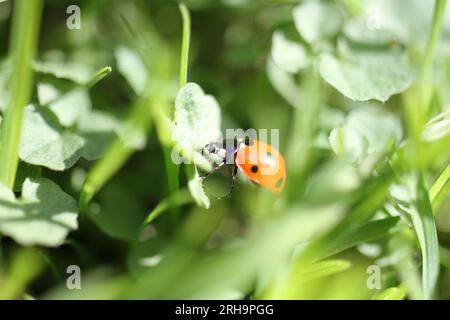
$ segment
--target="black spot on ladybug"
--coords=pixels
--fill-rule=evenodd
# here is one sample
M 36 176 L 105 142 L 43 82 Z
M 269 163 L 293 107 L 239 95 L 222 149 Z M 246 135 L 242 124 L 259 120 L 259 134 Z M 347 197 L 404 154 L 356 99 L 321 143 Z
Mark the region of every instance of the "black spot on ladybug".
M 258 166 L 254 165 L 251 167 L 252 174 L 253 173 L 257 173 L 258 171 Z
M 278 188 L 280 188 L 283 182 L 283 178 L 279 178 L 276 183 L 275 187 Z
M 252 146 L 254 144 L 254 140 L 247 136 L 246 136 L 244 141 L 245 145 L 250 146 Z

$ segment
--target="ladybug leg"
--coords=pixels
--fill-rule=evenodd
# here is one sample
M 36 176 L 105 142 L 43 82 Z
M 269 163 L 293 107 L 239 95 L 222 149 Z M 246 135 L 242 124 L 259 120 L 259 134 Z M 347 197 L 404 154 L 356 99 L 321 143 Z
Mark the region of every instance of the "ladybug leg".
M 212 170 L 201 176 L 200 177 L 200 181 L 202 181 L 206 178 L 211 174 L 217 171 L 218 170 L 226 164 L 226 159 L 224 159 L 219 165 L 215 166 Z
M 226 197 L 230 197 L 233 191 L 234 190 L 238 167 L 235 165 L 233 168 L 231 175 L 231 186 L 229 191 Z

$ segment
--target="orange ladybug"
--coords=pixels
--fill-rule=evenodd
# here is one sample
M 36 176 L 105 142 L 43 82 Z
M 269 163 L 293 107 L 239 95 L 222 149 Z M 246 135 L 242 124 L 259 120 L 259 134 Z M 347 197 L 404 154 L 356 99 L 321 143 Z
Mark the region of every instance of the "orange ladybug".
M 205 146 L 202 151 L 203 155 L 214 155 L 219 157 L 219 164 L 214 167 L 213 170 L 200 177 L 201 180 L 205 179 L 208 175 L 228 164 L 232 164 L 233 168 L 231 177 L 232 181 L 231 188 L 229 194 L 233 191 L 234 185 L 238 169 L 248 178 L 252 181 L 276 193 L 280 193 L 284 188 L 286 181 L 285 161 L 282 155 L 272 146 L 260 140 L 253 140 L 248 138 L 244 139 L 236 139 L 232 141 L 225 141 L 222 143 L 213 142 Z

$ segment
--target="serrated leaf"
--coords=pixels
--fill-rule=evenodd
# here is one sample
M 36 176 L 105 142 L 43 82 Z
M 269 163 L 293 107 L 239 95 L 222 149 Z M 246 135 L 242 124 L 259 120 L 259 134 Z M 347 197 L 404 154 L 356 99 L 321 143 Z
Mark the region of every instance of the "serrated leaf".
M 117 48 L 115 54 L 117 62 L 118 67 L 118 71 L 122 74 L 136 94 L 139 95 L 143 94 L 144 89 L 148 82 L 148 78 L 149 78 L 146 67 L 137 53 L 126 47 L 122 46 Z
M 62 244 L 69 232 L 73 230 L 77 229 L 77 219 L 78 209 L 75 200 L 61 190 L 56 184 L 49 180 L 44 178 L 34 180 L 26 179 L 23 185 L 22 194 L 21 198 L 16 199 L 13 193 L 5 185 L 0 185 L 0 231 L 5 235 L 9 236 L 22 245 L 33 245 L 56 246 Z
M 317 0 L 309 0 L 295 7 L 293 13 L 296 29 L 307 42 L 314 43 L 332 37 L 338 33 L 344 21 L 344 14 L 341 8 L 336 4 L 332 2 L 324 2 Z
M 90 111 L 91 107 L 91 101 L 87 89 L 82 87 L 78 87 L 66 93 L 53 102 L 48 106 L 53 113 L 58 117 L 59 121 L 63 126 L 68 127 L 72 126 L 79 120 L 81 116 L 86 114 Z
M 50 169 L 60 171 L 69 168 L 79 159 L 84 143 L 83 139 L 77 135 L 69 132 L 65 132 L 58 122 L 54 115 L 43 107 L 38 108 L 33 105 L 29 105 L 25 109 L 19 155 L 22 160 L 31 164 L 44 166 Z
M 414 75 L 406 59 L 403 55 L 393 54 L 363 54 L 345 58 L 338 58 L 330 54 L 323 54 L 320 59 L 319 66 L 319 70 L 322 77 L 332 86 L 345 96 L 356 101 L 378 100 L 385 103 L 392 95 L 400 93 L 407 89 L 412 82 Z
M 272 43 L 271 56 L 275 64 L 285 71 L 292 73 L 297 73 L 302 69 L 307 67 L 310 63 L 310 59 L 306 50 L 299 42 L 295 42 L 288 39 L 280 32 L 278 31 L 273 34 Z

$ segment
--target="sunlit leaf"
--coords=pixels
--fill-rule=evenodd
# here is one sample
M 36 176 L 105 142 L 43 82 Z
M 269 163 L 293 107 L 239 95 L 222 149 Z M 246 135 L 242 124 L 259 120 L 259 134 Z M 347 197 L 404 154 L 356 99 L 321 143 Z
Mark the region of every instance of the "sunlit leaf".
M 376 295 L 375 298 L 377 300 L 402 300 L 405 298 L 406 294 L 406 290 L 402 287 L 393 287 L 384 290 Z
M 401 55 L 393 54 L 376 54 L 366 54 L 349 58 L 342 57 L 338 58 L 330 54 L 323 54 L 320 59 L 320 63 L 319 67 L 320 73 L 325 80 L 345 96 L 356 101 L 378 100 L 385 103 L 392 95 L 403 92 L 412 83 L 413 77 L 412 71 L 405 57 Z
M 0 184 L 0 230 L 3 234 L 11 237 L 22 245 L 33 245 L 56 246 L 62 244 L 69 232 L 73 230 L 77 229 L 77 219 L 78 209 L 75 200 L 63 191 L 53 182 L 44 178 L 33 180 L 28 179 L 24 181 L 21 198 L 16 199 L 13 193 L 4 186 Z
M 83 139 L 75 134 L 64 131 L 57 121 L 54 115 L 44 109 L 46 107 L 37 107 L 30 105 L 25 110 L 24 121 L 19 154 L 21 159 L 26 162 L 31 164 L 44 166 L 54 170 L 63 170 L 71 167 L 80 158 L 84 143 Z

